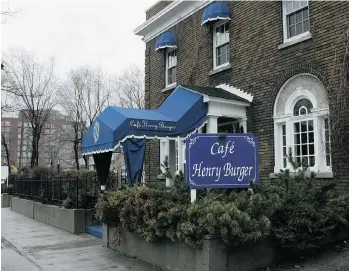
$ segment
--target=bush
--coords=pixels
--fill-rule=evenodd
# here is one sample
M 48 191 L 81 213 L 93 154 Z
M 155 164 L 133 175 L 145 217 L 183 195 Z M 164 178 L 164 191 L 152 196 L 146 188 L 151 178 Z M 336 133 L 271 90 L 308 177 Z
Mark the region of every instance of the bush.
M 29 177 L 34 180 L 39 180 L 47 178 L 51 178 L 53 176 L 53 172 L 51 168 L 40 167 L 36 167 L 29 171 Z
M 29 175 L 30 169 L 28 168 L 23 168 L 19 170 L 17 174 L 19 180 L 20 179 L 24 179 L 29 177 Z
M 245 191 L 238 192 L 232 191 L 221 194 L 207 191 L 206 195 L 193 204 L 190 204 L 189 189 L 185 183 L 182 173 L 175 180 L 175 185 L 169 189 L 159 185 L 156 189 L 147 186 L 129 187 L 107 192 L 101 197 L 96 206 L 97 218 L 108 224 L 125 227 L 129 232 L 134 232 L 148 242 L 165 237 L 175 241 L 179 241 L 193 247 L 200 247 L 203 235 L 212 234 L 219 234 L 225 243 L 237 245 L 241 243 L 258 241 L 268 235 L 271 228 L 270 222 L 267 215 L 281 205 L 280 200 L 275 200 L 276 197 L 266 196 Z
M 145 240 L 151 242 L 164 237 L 180 242 L 192 247 L 200 247 L 204 235 L 219 235 L 227 246 L 237 246 L 247 243 L 255 243 L 269 236 L 277 241 L 280 248 L 292 253 L 310 252 L 322 247 L 325 237 L 332 234 L 341 226 L 349 227 L 349 194 L 344 194 L 334 190 L 334 184 L 318 188 L 314 186 L 314 174 L 309 174 L 306 165 L 300 169 L 296 166 L 294 175 L 288 170 L 279 173 L 277 179 L 260 185 L 252 184 L 252 191 L 227 189 L 205 190 L 199 191 L 196 203 L 190 204 L 190 191 L 182 173 L 174 177 L 174 186 L 170 188 L 159 185 L 149 185 L 123 188 L 103 194 L 96 205 L 97 217 L 105 223 L 124 228 L 137 234 Z

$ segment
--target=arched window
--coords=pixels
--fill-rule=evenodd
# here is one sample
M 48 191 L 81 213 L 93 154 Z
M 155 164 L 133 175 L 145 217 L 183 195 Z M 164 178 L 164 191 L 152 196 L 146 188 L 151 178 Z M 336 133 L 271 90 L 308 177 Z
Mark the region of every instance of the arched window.
M 326 91 L 322 83 L 315 77 L 309 74 L 299 74 L 287 80 L 281 88 L 277 96 L 274 107 L 274 130 L 275 152 L 275 166 L 274 170 L 277 174 L 281 169 L 292 168 L 287 158 L 289 149 L 291 149 L 294 161 L 300 166 L 306 164 L 309 166 L 312 171 L 319 172 L 331 171 L 331 161 L 330 138 L 329 121 L 328 116 L 329 112 Z

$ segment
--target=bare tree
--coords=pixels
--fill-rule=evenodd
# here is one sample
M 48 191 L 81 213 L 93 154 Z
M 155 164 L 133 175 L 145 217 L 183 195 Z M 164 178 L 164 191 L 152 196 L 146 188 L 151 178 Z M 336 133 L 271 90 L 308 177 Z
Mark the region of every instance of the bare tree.
M 8 78 L 7 87 L 2 91 L 6 91 L 12 98 L 14 108 L 20 111 L 20 116 L 24 122 L 28 123 L 31 135 L 31 150 L 32 150 L 30 163 L 31 167 L 38 166 L 39 156 L 39 142 L 42 134 L 42 130 L 50 115 L 50 113 L 56 102 L 57 86 L 57 82 L 54 73 L 54 60 L 50 59 L 47 63 L 41 63 L 28 53 L 23 51 L 15 51 L 5 56 L 6 62 L 5 66 Z
M 19 10 L 17 9 L 11 9 L 9 5 L 10 4 L 5 5 L 2 2 L 1 9 L 1 22 L 2 24 L 6 23 L 7 19 L 11 17 L 15 17 L 19 12 Z
M 111 88 L 115 90 L 116 93 L 118 93 L 119 102 L 122 107 L 127 107 L 138 108 L 142 109 L 145 107 L 144 88 L 144 75 L 140 68 L 136 66 L 131 66 L 122 73 L 122 74 L 111 82 Z
M 79 161 L 81 142 L 83 134 L 93 122 L 97 116 L 97 115 L 101 113 L 109 103 L 111 95 L 111 91 L 107 82 L 107 79 L 99 69 L 94 69 L 87 67 L 86 67 L 73 70 L 69 73 L 67 81 L 62 86 L 61 94 L 62 96 L 61 105 L 65 110 L 69 117 L 73 127 L 73 138 L 69 140 L 74 143 L 74 148 L 76 169 L 79 170 Z M 85 165 L 88 169 L 88 159 L 84 156 Z

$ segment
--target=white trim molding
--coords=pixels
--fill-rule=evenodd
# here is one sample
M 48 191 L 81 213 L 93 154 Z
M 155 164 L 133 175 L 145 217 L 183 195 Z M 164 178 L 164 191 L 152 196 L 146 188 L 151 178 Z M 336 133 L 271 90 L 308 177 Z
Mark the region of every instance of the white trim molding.
M 206 6 L 212 2 L 212 0 L 208 1 L 193 1 L 178 0 L 174 1 L 148 20 L 139 26 L 134 30 L 135 35 L 143 36 L 144 42 L 147 42 L 154 38 L 163 32 L 167 30 L 181 21 L 185 19 Z
M 225 90 L 231 93 L 232 94 L 236 95 L 249 101 L 250 102 L 254 101 L 253 100 L 253 96 L 250 94 L 246 92 L 232 86 L 230 86 L 227 84 L 221 84 L 217 86 L 216 87 L 216 88 L 220 88 Z

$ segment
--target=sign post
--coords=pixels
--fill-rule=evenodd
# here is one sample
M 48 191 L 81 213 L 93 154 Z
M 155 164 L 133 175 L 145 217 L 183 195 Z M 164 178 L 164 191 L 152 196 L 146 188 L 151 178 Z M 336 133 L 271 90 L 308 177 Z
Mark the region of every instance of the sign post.
M 250 133 L 238 133 L 234 134 L 194 134 L 186 139 L 186 179 L 191 189 L 216 188 L 250 188 L 250 180 L 258 184 L 258 143 L 256 138 Z M 195 200 L 191 194 L 192 203 Z

